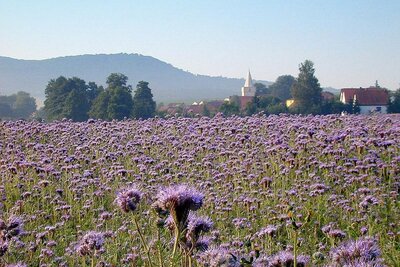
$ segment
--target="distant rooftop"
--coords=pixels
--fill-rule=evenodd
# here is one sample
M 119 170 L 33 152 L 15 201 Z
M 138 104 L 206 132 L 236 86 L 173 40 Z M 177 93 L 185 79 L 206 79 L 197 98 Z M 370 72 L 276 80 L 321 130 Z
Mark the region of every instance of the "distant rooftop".
M 364 106 L 383 105 L 387 105 L 389 100 L 389 95 L 387 90 L 383 88 L 377 87 L 359 88 L 345 88 L 341 89 L 340 100 L 344 103 L 348 103 L 355 100 L 357 101 L 359 105 Z

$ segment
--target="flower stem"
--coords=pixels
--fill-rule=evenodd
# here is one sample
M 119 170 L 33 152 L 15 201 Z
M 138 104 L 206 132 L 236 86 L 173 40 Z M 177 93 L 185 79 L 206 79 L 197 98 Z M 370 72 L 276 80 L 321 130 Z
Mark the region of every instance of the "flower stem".
M 297 232 L 298 231 L 294 230 L 294 253 L 293 251 L 294 257 L 294 267 L 297 267 L 297 241 L 298 243 L 297 238 Z
M 178 245 L 179 239 L 179 235 L 180 235 L 178 227 L 176 227 L 175 232 L 175 238 L 173 250 L 172 257 L 171 256 L 172 260 L 171 264 L 172 264 L 175 257 L 176 252 Z
M 140 228 L 137 221 L 136 217 L 134 217 L 134 222 L 136 226 L 138 234 L 139 234 L 140 238 L 144 248 L 145 248 L 149 264 L 150 267 L 152 267 L 153 266 L 151 261 L 149 248 L 147 246 L 143 236 L 140 230 Z

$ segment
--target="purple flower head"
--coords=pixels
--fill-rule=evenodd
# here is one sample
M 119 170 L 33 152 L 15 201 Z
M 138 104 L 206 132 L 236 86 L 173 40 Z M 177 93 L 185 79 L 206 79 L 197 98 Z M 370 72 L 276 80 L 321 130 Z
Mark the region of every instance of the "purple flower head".
M 4 240 L 0 239 L 0 257 L 1 257 L 7 252 L 9 245 L 7 241 L 2 241 Z
M 0 219 L 0 231 L 3 230 L 4 230 L 8 227 L 7 226 L 4 220 Z
M 365 209 L 369 207 L 370 206 L 376 205 L 379 204 L 379 201 L 374 197 L 370 195 L 367 195 L 367 196 L 363 198 L 364 199 L 360 202 L 359 206 L 362 208 L 366 208 Z
M 163 211 L 168 211 L 172 217 L 176 226 L 181 230 L 186 226 L 188 216 L 190 210 L 194 211 L 199 209 L 203 203 L 204 195 L 193 189 L 185 185 L 176 185 L 164 189 L 160 191 L 157 195 L 157 199 L 153 206 L 156 210 Z
M 9 264 L 5 266 L 7 267 L 26 267 L 28 266 L 24 263 L 19 262 L 15 264 Z
M 103 246 L 105 241 L 105 237 L 104 233 L 92 231 L 89 231 L 89 232 L 85 234 L 74 248 L 76 253 L 82 256 L 89 255 L 90 255 L 95 251 L 101 250 Z
M 240 258 L 233 253 L 227 249 L 226 248 L 218 247 L 220 248 L 215 248 L 209 249 L 199 255 L 198 262 L 202 265 L 200 266 L 209 267 L 223 267 L 221 266 L 230 267 L 241 267 Z
M 136 187 L 129 187 L 131 188 L 124 189 L 117 193 L 117 196 L 115 200 L 116 203 L 124 212 L 135 211 L 140 200 L 141 200 L 142 194 Z
M 281 251 L 270 257 L 269 262 L 267 266 L 270 267 L 279 267 L 294 266 L 294 256 L 292 252 L 285 250 L 286 251 Z M 300 267 L 305 267 L 309 261 L 310 257 L 303 255 L 298 255 L 296 259 L 297 261 L 297 266 Z
M 342 239 L 346 237 L 346 234 L 342 231 L 339 229 L 331 229 L 327 234 L 331 237 L 335 238 Z
M 179 208 L 184 208 L 195 211 L 201 207 L 203 203 L 204 195 L 193 189 L 185 185 L 175 185 L 177 186 L 172 186 L 160 191 L 157 196 L 157 206 L 164 210 L 169 210 Z
M 188 222 L 186 236 L 187 240 L 194 243 L 198 240 L 201 233 L 209 232 L 213 225 L 213 222 L 207 217 L 199 217 L 191 213 L 190 213 L 188 218 Z
M 202 232 L 209 232 L 213 225 L 213 223 L 210 218 L 206 217 L 200 217 L 190 213 L 189 216 L 188 221 L 188 225 L 187 230 L 188 228 L 188 234 L 193 234 L 196 236 L 197 236 Z
M 380 251 L 378 246 L 376 240 L 370 237 L 365 237 L 355 241 L 353 240 L 343 243 L 330 251 L 332 262 L 334 263 L 330 266 L 355 266 L 356 263 L 371 264 L 371 266 L 382 266 L 382 261 L 380 257 Z M 362 265 L 357 265 L 358 266 Z
M 209 247 L 211 239 L 210 237 L 200 237 L 195 244 L 195 248 L 200 251 L 206 251 Z
M 273 225 L 268 225 L 267 227 L 263 228 L 257 233 L 258 237 L 269 236 L 274 236 L 277 230 L 277 227 Z
M 7 221 L 7 224 L 2 223 L 2 228 L 4 228 L 4 234 L 6 239 L 10 239 L 23 233 L 23 228 L 24 224 L 22 219 L 19 217 L 12 215 L 12 217 L 11 215 Z

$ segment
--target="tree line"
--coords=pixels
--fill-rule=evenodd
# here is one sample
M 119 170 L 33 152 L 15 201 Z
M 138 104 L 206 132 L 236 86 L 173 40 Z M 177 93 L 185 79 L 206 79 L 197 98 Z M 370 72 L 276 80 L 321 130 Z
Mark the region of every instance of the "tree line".
M 31 97 L 29 93 L 22 91 L 20 91 L 15 94 L 7 95 L 0 95 L 0 119 L 5 119 L 9 120 L 18 119 L 29 119 L 34 112 L 36 111 L 37 107 L 36 103 L 35 98 Z
M 148 82 L 140 81 L 137 85 L 133 97 L 132 94 L 132 86 L 127 84 L 128 78 L 126 75 L 119 73 L 113 73 L 108 76 L 106 83 L 107 87 L 99 86 L 93 82 L 87 83 L 78 77 L 68 78 L 61 76 L 56 79 L 50 80 L 45 90 L 44 113 L 47 120 L 51 121 L 64 119 L 65 118 L 74 121 L 87 121 L 89 118 L 107 120 L 121 120 L 125 118 L 147 119 L 155 115 L 156 104 L 153 98 Z
M 285 75 L 279 76 L 275 82 L 268 87 L 261 83 L 255 83 L 256 95 L 251 102 L 247 104 L 245 110 L 240 110 L 240 106 L 239 97 L 232 97 L 230 102 L 225 102 L 218 110 L 228 116 L 233 114 L 250 115 L 262 112 L 266 114 L 293 113 L 294 114 L 337 114 L 343 112 L 354 114 L 359 113 L 360 109 L 358 103 L 341 103 L 339 96 L 335 96 L 331 99 L 324 99 L 322 96 L 322 89 L 318 80 L 315 75 L 314 62 L 307 60 L 300 64 L 298 77 L 296 78 L 290 75 Z M 388 113 L 400 113 L 400 88 L 396 92 L 392 93 L 392 97 L 388 104 Z M 291 99 L 293 100 L 293 104 L 287 107 L 285 101 Z

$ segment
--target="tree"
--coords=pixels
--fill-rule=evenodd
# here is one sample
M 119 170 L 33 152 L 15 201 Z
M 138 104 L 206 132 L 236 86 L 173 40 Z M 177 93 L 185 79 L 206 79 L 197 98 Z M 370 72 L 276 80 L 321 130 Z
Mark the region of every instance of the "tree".
M 110 92 L 108 91 L 102 90 L 98 95 L 93 101 L 89 112 L 89 116 L 92 118 L 100 119 L 104 120 L 108 120 L 110 119 L 108 115 L 108 107 L 110 99 Z
M 67 118 L 76 121 L 83 121 L 88 118 L 87 114 L 90 106 L 87 95 L 88 86 L 87 86 L 85 81 L 76 77 L 66 79 L 68 78 L 61 76 L 54 80 L 55 79 L 50 80 L 45 90 L 46 98 L 44 102 L 44 109 L 49 120 L 59 120 L 63 118 Z
M 87 97 L 86 99 L 84 88 L 83 88 L 76 89 L 71 91 L 67 96 L 64 103 L 63 112 L 63 117 L 70 119 L 74 121 L 84 121 L 88 119 L 89 103 Z
M 334 99 L 328 100 L 323 101 L 320 107 L 320 114 L 326 115 L 327 114 L 339 114 L 342 112 L 352 113 L 353 112 L 353 108 L 351 104 L 351 106 L 340 102 L 339 97 L 335 97 Z
M 91 106 L 94 100 L 100 93 L 104 91 L 104 90 L 103 86 L 97 86 L 97 84 L 93 82 L 89 82 L 88 84 L 87 93 L 87 97 L 89 104 L 89 106 Z
M 0 96 L 0 117 L 7 119 L 26 119 L 30 117 L 32 113 L 36 111 L 36 100 L 32 97 L 27 92 L 19 91 L 19 93 L 6 96 Z
M 225 116 L 229 116 L 233 115 L 241 113 L 240 112 L 240 108 L 236 103 L 232 102 L 225 101 L 221 106 L 220 105 L 219 111 L 223 113 Z
M 203 107 L 202 112 L 202 116 L 210 117 L 211 115 L 211 113 L 206 104 L 204 104 Z
M 246 115 L 250 116 L 258 112 L 259 100 L 260 99 L 256 96 L 254 97 L 253 97 L 252 101 L 247 103 L 244 111 Z
M 14 115 L 12 115 L 16 118 L 28 118 L 32 113 L 36 111 L 37 106 L 36 104 L 36 100 L 32 97 L 31 97 L 29 93 L 21 91 L 20 91 L 16 94 L 15 101 L 12 106 L 13 111 Z
M 283 75 L 278 77 L 274 83 L 269 86 L 269 88 L 273 97 L 276 97 L 284 101 L 291 98 L 291 89 L 295 81 L 294 77 L 290 75 Z
M 3 119 L 9 119 L 13 117 L 13 113 L 11 107 L 8 103 L 0 102 L 0 118 Z
M 128 77 L 125 75 L 121 73 L 111 73 L 108 77 L 106 82 L 107 84 L 109 89 L 118 88 L 122 88 L 126 90 L 130 93 L 132 92 L 132 87 L 131 85 L 127 85 Z
M 261 97 L 256 97 L 251 101 L 253 102 L 248 103 L 245 110 L 246 114 L 246 115 L 250 115 L 262 112 L 266 114 L 277 114 L 287 112 L 286 106 L 284 105 L 280 99 L 272 96 L 263 96 Z
M 389 103 L 388 109 L 388 113 L 400 113 L 400 88 L 393 93 L 393 101 L 392 99 Z
M 138 119 L 140 118 L 145 119 L 149 118 L 154 117 L 156 108 L 156 104 L 154 100 L 153 101 L 153 96 L 151 92 L 151 90 L 148 86 L 149 83 L 144 81 L 140 81 L 137 85 L 133 99 L 133 110 L 132 114 L 134 118 Z
M 322 89 L 320 86 L 318 79 L 314 75 L 315 71 L 313 62 L 309 60 L 304 61 L 306 62 L 300 64 L 299 70 L 300 72 L 291 89 L 291 93 L 294 100 L 294 111 L 298 113 L 319 113 L 319 106 L 321 102 L 321 95 Z
M 129 118 L 131 116 L 133 104 L 132 96 L 130 92 L 125 89 L 121 87 L 118 87 L 111 90 L 110 91 L 110 96 L 107 111 L 109 119 L 114 119 L 121 120 L 125 118 Z
M 131 116 L 133 106 L 133 102 L 131 93 L 132 91 L 132 86 L 127 84 L 128 78 L 126 75 L 119 73 L 111 73 L 108 77 L 106 82 L 108 87 L 105 89 L 89 84 L 89 88 L 90 96 L 97 95 L 97 97 L 92 100 L 92 104 L 89 113 L 90 117 L 100 119 L 106 120 L 110 120 L 115 119 L 120 120 L 126 117 L 127 118 Z
M 265 84 L 261 83 L 255 83 L 254 86 L 256 90 L 256 96 L 264 96 L 269 95 L 271 91 L 269 87 L 268 88 Z
M 74 77 L 67 80 L 67 84 L 70 89 L 63 103 L 63 109 L 62 114 L 64 118 L 72 119 L 74 121 L 84 121 L 88 119 L 88 113 L 90 108 L 89 95 L 89 87 L 84 80 Z

